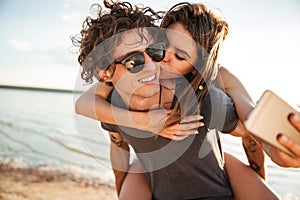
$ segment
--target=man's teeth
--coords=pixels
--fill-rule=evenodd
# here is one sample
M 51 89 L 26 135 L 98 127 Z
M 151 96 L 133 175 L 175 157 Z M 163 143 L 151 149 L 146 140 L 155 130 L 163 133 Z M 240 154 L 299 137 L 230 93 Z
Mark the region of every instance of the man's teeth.
M 153 81 L 155 79 L 156 75 L 155 74 L 153 75 L 148 77 L 140 80 L 139 81 L 143 83 Z

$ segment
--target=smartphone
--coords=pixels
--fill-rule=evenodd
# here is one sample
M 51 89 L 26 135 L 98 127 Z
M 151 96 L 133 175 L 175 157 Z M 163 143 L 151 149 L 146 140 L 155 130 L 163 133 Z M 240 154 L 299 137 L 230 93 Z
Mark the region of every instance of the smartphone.
M 292 156 L 295 155 L 287 149 L 278 142 L 277 139 L 278 134 L 282 133 L 293 139 L 297 144 L 300 144 L 300 132 L 289 122 L 288 118 L 291 113 L 296 113 L 300 112 L 296 108 L 290 105 L 270 90 L 266 90 L 261 97 L 258 102 L 255 108 L 253 109 L 244 123 L 245 126 L 248 131 L 265 141 Z

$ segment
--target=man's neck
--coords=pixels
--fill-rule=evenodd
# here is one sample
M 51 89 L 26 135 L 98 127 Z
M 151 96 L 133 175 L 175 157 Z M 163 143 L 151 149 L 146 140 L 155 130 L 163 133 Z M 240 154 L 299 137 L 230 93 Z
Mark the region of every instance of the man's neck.
M 160 87 L 161 91 L 159 91 L 154 95 L 150 97 L 145 97 L 134 95 L 129 95 L 120 91 L 118 92 L 121 97 L 123 101 L 128 107 L 130 110 L 141 111 L 147 111 L 152 109 L 156 109 L 160 107 L 162 107 L 166 109 L 170 109 L 171 106 L 173 101 L 174 96 L 175 88 L 171 89 L 164 86 Z

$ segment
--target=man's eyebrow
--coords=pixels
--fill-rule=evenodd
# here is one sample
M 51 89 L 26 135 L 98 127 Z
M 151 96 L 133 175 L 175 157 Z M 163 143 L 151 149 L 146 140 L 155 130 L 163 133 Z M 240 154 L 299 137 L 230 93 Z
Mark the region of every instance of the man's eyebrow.
M 130 51 L 123 55 L 118 57 L 116 60 L 116 61 L 120 61 L 126 58 L 130 55 L 134 53 L 145 52 L 141 50 L 132 50 L 134 51 Z M 147 48 L 152 47 L 156 45 L 156 43 L 155 43 L 148 45 L 149 46 L 145 48 Z
M 116 60 L 117 61 L 121 61 L 126 58 L 130 55 L 134 53 L 137 53 L 141 51 L 136 50 L 134 51 L 130 51 L 123 55 L 118 57 Z
M 188 58 L 191 59 L 191 56 L 184 50 L 179 48 L 175 48 L 176 51 L 184 55 Z

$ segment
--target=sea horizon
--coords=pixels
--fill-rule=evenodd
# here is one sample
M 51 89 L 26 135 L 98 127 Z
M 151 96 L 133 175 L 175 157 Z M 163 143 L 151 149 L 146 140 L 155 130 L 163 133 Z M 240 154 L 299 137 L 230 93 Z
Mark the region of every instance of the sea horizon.
M 12 89 L 29 90 L 43 91 L 54 92 L 58 92 L 75 93 L 81 93 L 84 91 L 82 90 L 78 90 L 62 88 L 57 88 L 45 87 L 29 86 L 16 85 L 4 84 L 0 84 L 0 90 L 1 88 L 6 89 Z

